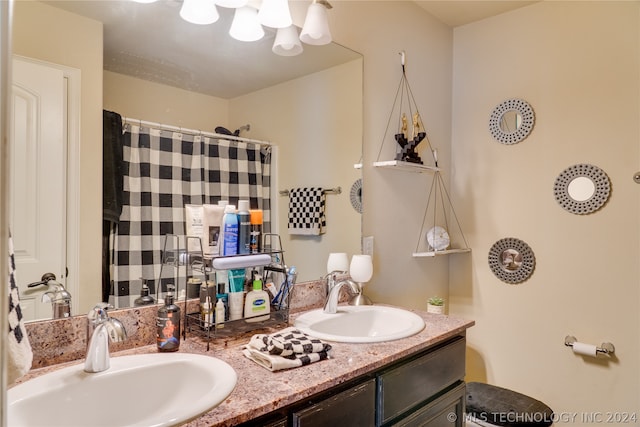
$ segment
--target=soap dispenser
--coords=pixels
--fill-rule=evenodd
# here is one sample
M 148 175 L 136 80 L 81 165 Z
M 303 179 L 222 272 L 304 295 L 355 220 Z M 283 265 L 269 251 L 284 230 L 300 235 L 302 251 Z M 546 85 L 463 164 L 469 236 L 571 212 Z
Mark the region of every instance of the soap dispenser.
M 157 347 L 159 352 L 173 352 L 178 350 L 180 345 L 180 339 L 181 321 L 180 308 L 174 304 L 174 285 L 168 285 L 168 291 L 165 300 L 165 305 L 159 308 L 157 314 Z
M 134 300 L 134 306 L 142 306 L 155 304 L 155 299 L 151 296 L 149 294 L 149 289 L 145 279 L 142 279 L 143 282 L 141 290 L 140 297 Z

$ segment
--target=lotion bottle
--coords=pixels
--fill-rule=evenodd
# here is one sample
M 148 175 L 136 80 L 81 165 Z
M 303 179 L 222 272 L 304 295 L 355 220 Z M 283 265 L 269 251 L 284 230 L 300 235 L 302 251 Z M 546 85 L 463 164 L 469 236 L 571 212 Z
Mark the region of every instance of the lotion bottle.
M 215 306 L 215 324 L 218 329 L 224 328 L 225 316 L 225 312 L 226 312 L 224 303 L 222 299 L 220 298 L 217 302 Z
M 270 301 L 268 293 L 262 289 L 262 281 L 258 279 L 253 281 L 253 290 L 247 293 L 245 299 L 244 316 L 246 322 L 256 322 L 270 319 L 269 318 L 270 308 Z

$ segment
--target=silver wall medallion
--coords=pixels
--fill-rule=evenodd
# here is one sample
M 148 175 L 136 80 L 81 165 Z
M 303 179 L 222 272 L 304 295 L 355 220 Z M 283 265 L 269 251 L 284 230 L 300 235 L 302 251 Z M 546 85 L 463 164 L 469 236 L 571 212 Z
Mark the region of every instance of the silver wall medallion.
M 554 185 L 554 195 L 558 203 L 566 210 L 572 213 L 580 215 L 588 214 L 594 212 L 602 207 L 608 200 L 611 188 L 609 179 L 606 173 L 599 168 L 589 164 L 576 164 L 564 170 L 556 179 Z
M 358 213 L 362 213 L 363 208 L 362 207 L 362 178 L 356 180 L 352 186 L 350 192 L 350 199 L 352 206 Z
M 527 137 L 530 133 L 534 126 L 535 116 L 532 108 L 525 100 L 515 98 L 506 100 L 497 106 L 495 108 L 491 114 L 489 122 L 489 128 L 493 137 L 501 143 L 509 145 L 518 143 Z
M 515 238 L 504 238 L 494 243 L 489 252 L 488 260 L 490 268 L 497 277 L 504 282 L 512 284 L 518 284 L 528 279 L 531 275 L 535 267 L 535 257 L 533 252 L 526 242 Z

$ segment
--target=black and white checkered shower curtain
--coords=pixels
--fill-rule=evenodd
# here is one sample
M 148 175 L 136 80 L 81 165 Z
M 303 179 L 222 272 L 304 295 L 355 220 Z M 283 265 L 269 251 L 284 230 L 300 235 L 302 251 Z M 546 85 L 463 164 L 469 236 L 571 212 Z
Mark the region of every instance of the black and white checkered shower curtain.
M 125 165 L 123 210 L 113 244 L 113 275 L 114 283 L 109 302 L 116 307 L 132 306 L 134 301 L 140 294 L 141 278 L 146 279 L 153 293 L 159 276 L 165 235 L 178 235 L 182 249 L 185 245 L 184 204 L 215 204 L 221 199 L 237 206 L 239 199 L 248 199 L 252 209 L 263 209 L 264 232 L 270 232 L 270 175 L 271 147 L 257 144 L 218 139 L 125 124 L 124 158 Z

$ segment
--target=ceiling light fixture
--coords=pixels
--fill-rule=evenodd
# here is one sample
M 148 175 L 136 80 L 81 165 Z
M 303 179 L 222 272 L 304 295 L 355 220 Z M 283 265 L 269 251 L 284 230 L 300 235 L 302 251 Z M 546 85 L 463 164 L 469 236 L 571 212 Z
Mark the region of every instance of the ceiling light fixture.
M 214 23 L 220 18 L 217 10 L 215 0 L 184 0 L 183 4 L 180 11 L 180 16 L 186 21 L 195 24 L 202 25 L 206 25 Z
M 309 6 L 300 37 L 300 38 L 304 43 L 312 45 L 324 45 L 330 43 L 332 39 L 329 27 L 327 10 L 333 7 L 325 0 L 314 0 Z
M 303 52 L 303 48 L 300 40 L 298 36 L 297 26 L 291 25 L 288 27 L 278 29 L 276 35 L 272 51 L 276 54 L 282 56 L 295 56 Z
M 259 10 L 258 15 L 261 24 L 273 28 L 286 28 L 293 24 L 289 8 L 288 0 L 263 0 Z
M 301 41 L 310 45 L 324 45 L 330 43 L 332 39 L 329 27 L 327 10 L 333 7 L 327 0 L 315 0 L 309 5 L 302 30 L 299 35 L 296 27 L 294 26 L 289 7 L 289 0 L 262 0 L 259 6 L 251 6 L 258 0 L 184 0 L 179 14 L 185 21 L 200 25 L 207 25 L 216 22 L 219 18 L 217 6 L 235 9 L 234 17 L 229 31 L 230 36 L 237 40 L 248 42 L 260 40 L 264 35 L 263 25 L 277 30 L 272 52 L 282 56 L 294 56 L 303 52 Z M 131 0 L 140 3 L 152 3 L 158 0 Z
M 236 40 L 248 42 L 260 40 L 264 35 L 264 31 L 258 19 L 258 10 L 250 6 L 246 6 L 236 9 L 232 23 L 229 32 L 230 36 Z

